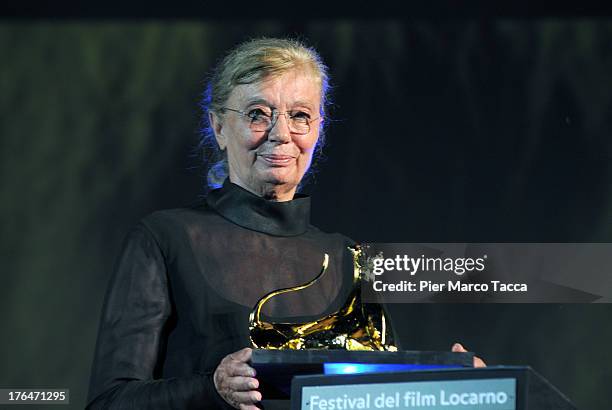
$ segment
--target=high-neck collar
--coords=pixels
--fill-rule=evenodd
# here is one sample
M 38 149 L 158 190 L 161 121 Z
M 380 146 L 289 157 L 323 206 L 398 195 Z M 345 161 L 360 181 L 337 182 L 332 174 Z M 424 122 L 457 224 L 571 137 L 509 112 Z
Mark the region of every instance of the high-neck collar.
M 228 177 L 221 188 L 211 191 L 206 198 L 208 205 L 225 218 L 236 224 L 249 229 L 278 236 L 294 236 L 302 234 L 307 230 L 310 220 L 310 197 L 297 193 L 292 200 L 280 202 L 267 200 L 252 193 L 237 185 L 230 182 Z

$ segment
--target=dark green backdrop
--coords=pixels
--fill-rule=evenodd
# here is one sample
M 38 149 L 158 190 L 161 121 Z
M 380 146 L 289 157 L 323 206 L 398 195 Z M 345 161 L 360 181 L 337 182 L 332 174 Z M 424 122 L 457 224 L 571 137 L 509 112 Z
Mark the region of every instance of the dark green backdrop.
M 141 217 L 156 209 L 192 204 L 202 193 L 198 158 L 193 156 L 199 125 L 198 101 L 208 69 L 228 48 L 253 35 L 300 35 L 319 50 L 330 67 L 334 90 L 326 156 L 309 191 L 314 195 L 314 222 L 325 230 L 339 231 L 361 241 L 434 242 L 502 241 L 563 242 L 612 241 L 612 166 L 612 21 L 567 19 L 563 20 L 495 20 L 440 22 L 332 21 L 285 24 L 277 22 L 31 22 L 0 22 L 0 197 L 2 265 L 0 303 L 2 313 L 0 387 L 70 387 L 73 408 L 84 407 L 100 308 L 114 258 L 123 235 Z M 570 396 L 583 409 L 607 409 L 610 398 L 612 319 L 611 304 L 587 305 L 394 305 L 404 346 L 411 349 L 447 349 L 458 339 L 492 364 L 530 364 Z

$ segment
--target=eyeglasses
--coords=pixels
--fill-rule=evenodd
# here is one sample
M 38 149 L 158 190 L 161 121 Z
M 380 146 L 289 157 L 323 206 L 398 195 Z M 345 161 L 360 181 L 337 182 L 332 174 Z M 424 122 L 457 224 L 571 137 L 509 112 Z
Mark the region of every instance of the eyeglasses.
M 286 116 L 289 130 L 292 133 L 301 135 L 308 134 L 311 128 L 310 124 L 321 117 L 311 118 L 309 114 L 302 111 L 293 111 L 281 112 L 265 107 L 254 108 L 248 111 L 239 110 L 226 107 L 222 107 L 222 109 L 238 113 L 244 116 L 249 122 L 250 129 L 255 132 L 268 132 L 275 126 L 281 114 Z

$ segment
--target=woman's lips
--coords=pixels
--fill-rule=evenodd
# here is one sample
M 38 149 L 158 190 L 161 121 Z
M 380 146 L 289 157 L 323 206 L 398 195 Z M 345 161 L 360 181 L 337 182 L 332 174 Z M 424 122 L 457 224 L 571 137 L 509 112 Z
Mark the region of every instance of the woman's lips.
M 285 166 L 291 164 L 296 158 L 290 155 L 276 154 L 261 154 L 259 155 L 268 165 L 275 166 Z

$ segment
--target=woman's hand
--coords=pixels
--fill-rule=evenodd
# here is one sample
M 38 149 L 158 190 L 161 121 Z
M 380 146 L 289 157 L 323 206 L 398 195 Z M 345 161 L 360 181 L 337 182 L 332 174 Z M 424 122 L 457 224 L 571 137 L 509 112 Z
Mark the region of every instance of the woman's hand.
M 473 366 L 477 368 L 486 367 L 486 365 L 484 361 L 480 358 L 474 355 L 473 360 Z M 459 343 L 454 343 L 451 349 L 452 352 L 469 352 Z
M 261 393 L 255 389 L 259 388 L 259 383 L 255 376 L 255 370 L 246 363 L 251 359 L 252 352 L 252 348 L 246 348 L 230 354 L 223 358 L 214 373 L 213 377 L 215 388 L 224 399 L 226 401 L 236 409 L 247 410 L 257 410 L 255 403 L 261 401 L 262 397 Z

